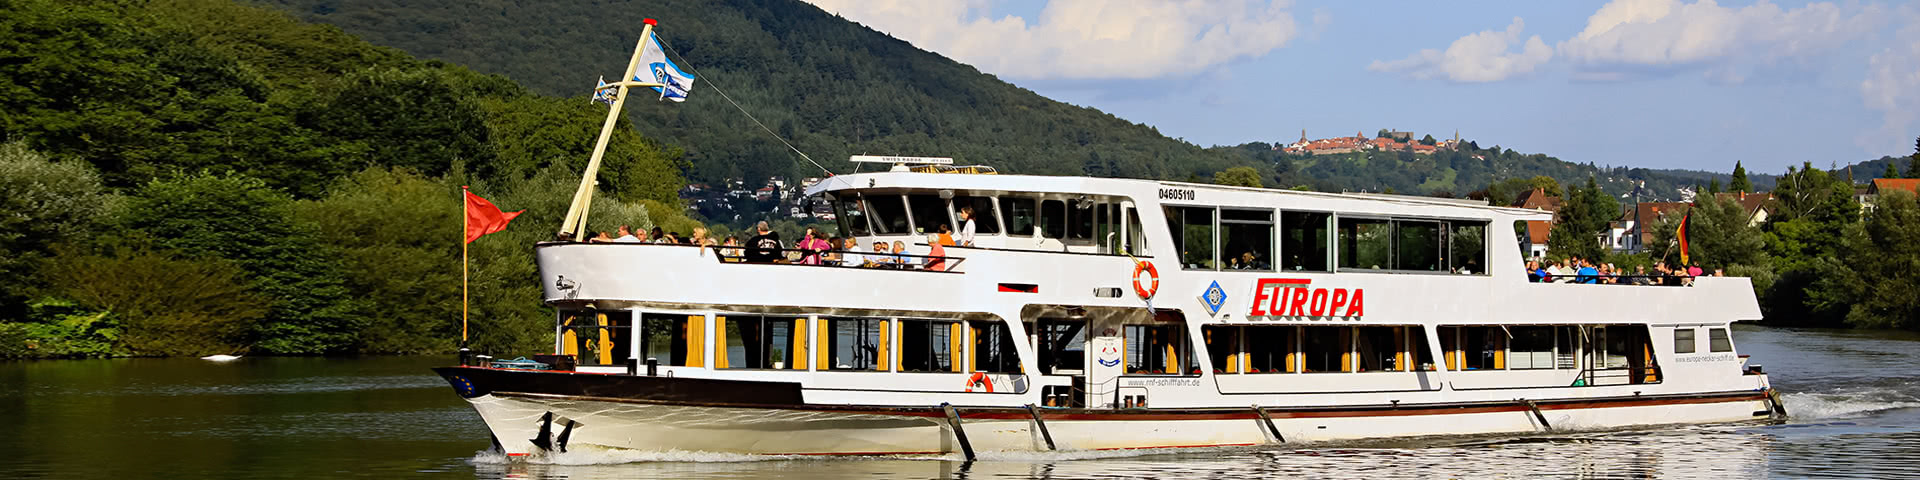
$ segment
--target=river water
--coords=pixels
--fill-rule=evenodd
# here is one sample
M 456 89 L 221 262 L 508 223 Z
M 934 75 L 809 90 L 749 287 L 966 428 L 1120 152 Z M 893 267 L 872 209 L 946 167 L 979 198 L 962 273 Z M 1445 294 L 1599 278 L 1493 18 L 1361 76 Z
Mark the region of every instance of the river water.
M 1787 423 L 1707 426 L 1659 430 L 1217 450 L 1164 454 L 1130 452 L 982 453 L 982 460 L 968 464 L 951 457 L 899 458 L 757 458 L 703 453 L 575 451 L 540 462 L 509 462 L 485 451 L 488 435 L 477 416 L 426 368 L 452 362 L 442 357 L 248 358 L 224 365 L 192 359 L 131 359 L 0 363 L 0 478 L 304 478 L 327 477 L 558 478 L 1124 478 L 1319 477 L 1342 478 L 1741 478 L 1764 477 L 1920 478 L 1920 378 L 1913 373 L 1920 362 L 1920 336 L 1909 333 L 1782 329 L 1741 326 L 1734 332 L 1738 349 L 1768 369 L 1792 416 Z

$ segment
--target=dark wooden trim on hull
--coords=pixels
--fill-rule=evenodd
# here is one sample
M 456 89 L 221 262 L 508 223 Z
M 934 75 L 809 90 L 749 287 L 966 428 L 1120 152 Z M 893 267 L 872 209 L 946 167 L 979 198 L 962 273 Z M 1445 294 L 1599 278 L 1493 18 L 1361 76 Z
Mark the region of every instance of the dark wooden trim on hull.
M 760 409 L 941 418 L 948 416 L 940 406 L 880 406 L 804 404 L 799 383 L 514 370 L 473 367 L 441 367 L 434 370 L 448 380 L 463 397 L 471 398 L 489 394 L 533 399 L 599 401 L 604 402 L 696 407 Z M 1264 407 L 1271 418 L 1334 418 L 1529 412 L 1531 407 L 1516 401 L 1435 404 L 1363 405 L 1308 407 Z M 1088 409 L 1040 408 L 1039 415 L 1047 420 L 1085 421 L 1204 420 L 1258 420 L 1258 413 L 1245 407 L 1219 407 L 1215 408 Z M 1749 390 L 1691 394 L 1531 400 L 1540 410 L 1563 410 L 1718 403 L 1765 400 L 1767 391 Z M 1021 406 L 1004 407 L 959 407 L 961 419 L 1001 420 L 1031 420 L 1034 413 Z

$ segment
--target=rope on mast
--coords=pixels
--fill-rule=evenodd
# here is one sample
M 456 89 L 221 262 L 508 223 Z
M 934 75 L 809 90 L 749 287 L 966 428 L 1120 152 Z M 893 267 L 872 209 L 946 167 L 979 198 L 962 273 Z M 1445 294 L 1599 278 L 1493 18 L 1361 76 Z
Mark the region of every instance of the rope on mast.
M 688 71 L 696 76 L 696 81 L 703 81 L 711 87 L 733 106 L 757 126 L 807 161 L 821 170 L 830 177 L 835 174 L 765 125 L 735 101 L 707 76 L 699 74 L 691 62 L 681 55 L 667 42 L 661 41 L 660 43 L 670 55 L 677 58 L 681 65 L 685 65 Z

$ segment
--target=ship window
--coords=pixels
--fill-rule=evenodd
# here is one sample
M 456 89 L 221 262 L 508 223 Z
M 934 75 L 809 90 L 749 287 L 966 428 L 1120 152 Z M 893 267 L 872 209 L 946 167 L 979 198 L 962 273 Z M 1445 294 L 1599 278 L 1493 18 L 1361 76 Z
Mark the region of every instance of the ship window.
M 951 232 L 953 227 L 952 219 L 948 217 L 948 205 L 945 201 L 934 195 L 909 195 L 908 202 L 915 227 L 914 233 L 922 235 L 938 233 L 940 226 L 945 225 Z
M 1199 368 L 1193 364 L 1191 353 L 1185 333 L 1180 324 L 1161 325 L 1124 325 L 1123 330 L 1126 360 L 1125 373 L 1134 375 L 1199 373 Z
M 988 197 L 956 197 L 953 201 L 953 206 L 955 210 L 954 218 L 957 223 L 954 229 L 956 237 L 964 224 L 958 213 L 962 207 L 972 207 L 972 219 L 975 224 L 975 234 L 1000 234 L 1000 224 L 995 212 L 993 199 Z
M 1065 236 L 1068 223 L 1066 206 L 1065 202 L 1058 200 L 1043 200 L 1041 204 L 1041 215 L 1040 222 L 1042 226 L 1041 232 L 1045 237 L 1058 239 Z
M 1428 341 L 1424 327 L 1416 326 L 1408 326 L 1403 328 L 1406 333 L 1406 350 L 1412 358 L 1409 367 L 1415 370 L 1424 371 L 1435 371 L 1433 351 L 1429 347 Z
M 961 372 L 960 366 L 953 361 L 955 353 L 962 351 L 961 323 L 949 321 L 909 320 L 899 320 L 901 336 L 900 343 L 900 372 Z
M 1094 204 L 1089 201 L 1076 201 L 1069 207 L 1069 237 L 1078 240 L 1091 240 L 1094 234 L 1095 226 L 1095 213 Z
M 1005 324 L 998 322 L 968 322 L 973 340 L 973 348 L 969 370 L 979 372 L 1010 373 L 1020 372 L 1021 367 L 1017 353 L 1016 345 L 1010 330 Z
M 1395 221 L 1396 241 L 1395 268 L 1399 270 L 1416 271 L 1444 271 L 1444 259 L 1440 258 L 1441 248 L 1440 236 L 1442 232 L 1439 222 L 1419 221 L 1404 221 Z
M 887 235 L 910 233 L 906 208 L 901 198 L 896 195 L 868 195 L 863 197 L 869 208 L 869 213 L 872 217 L 872 225 L 876 234 Z
M 1214 269 L 1215 249 L 1213 208 L 1167 206 L 1165 210 L 1167 216 L 1169 231 L 1173 237 L 1173 247 L 1179 252 L 1182 266 L 1186 269 Z
M 1358 361 L 1357 371 L 1363 372 L 1376 371 L 1406 371 L 1407 367 L 1403 327 L 1358 327 L 1356 342 Z
M 803 332 L 806 319 L 787 317 L 727 316 L 722 318 L 723 335 L 719 337 L 723 343 L 716 345 L 716 352 L 725 352 L 724 356 L 716 358 L 716 368 L 747 369 L 805 369 L 804 357 L 805 335 L 794 335 L 796 328 Z
M 1209 355 L 1212 369 L 1214 373 L 1240 373 L 1242 369 L 1241 354 L 1243 350 L 1240 341 L 1243 327 L 1206 326 L 1202 328 L 1204 342 Z
M 1248 360 L 1248 373 L 1293 373 L 1297 371 L 1297 366 L 1293 360 L 1295 356 L 1294 349 L 1296 345 L 1297 329 L 1292 326 L 1264 326 L 1260 327 L 1248 327 L 1245 331 Z
M 1006 218 L 1007 231 L 1009 235 L 1022 236 L 1032 236 L 1036 222 L 1035 202 L 1032 198 L 1009 197 L 1000 197 L 999 200 L 1002 212 Z
M 1391 267 L 1392 240 L 1391 224 L 1388 220 L 1355 218 L 1339 218 L 1338 225 L 1340 269 L 1385 269 Z
M 1125 249 L 1128 253 L 1138 256 L 1150 256 L 1151 253 L 1146 240 L 1146 236 L 1137 209 L 1129 207 L 1126 210 L 1128 218 L 1129 230 L 1129 244 Z
M 1710 351 L 1715 353 L 1724 352 L 1731 352 L 1733 349 L 1727 328 L 1712 328 L 1708 330 L 1709 335 Z
M 1445 327 L 1455 330 L 1458 335 L 1461 346 L 1458 360 L 1464 364 L 1463 370 L 1497 370 L 1506 368 L 1506 356 L 1507 331 L 1498 327 L 1478 326 L 1468 327 Z
M 841 230 L 851 236 L 865 236 L 870 235 L 869 225 L 862 202 L 856 194 L 846 194 L 842 196 L 837 196 L 834 203 L 835 211 Z
M 1521 326 L 1510 328 L 1512 338 L 1507 364 L 1509 369 L 1529 369 L 1578 368 L 1574 360 L 1575 353 L 1573 346 L 1578 339 L 1579 333 L 1575 327 L 1561 326 Z
M 1272 252 L 1274 228 L 1272 211 L 1241 210 L 1221 209 L 1221 235 L 1224 246 L 1222 263 L 1227 269 L 1242 270 L 1273 271 Z
M 1035 346 L 1042 374 L 1055 374 L 1057 370 L 1070 370 L 1079 371 L 1085 369 L 1085 344 L 1087 336 L 1085 321 L 1067 320 L 1042 320 L 1038 325 L 1038 336 L 1039 344 Z
M 576 355 L 577 365 L 613 365 L 624 364 L 631 351 L 631 313 L 624 311 L 604 312 L 585 310 L 581 311 L 565 311 L 562 335 L 562 354 Z
M 641 359 L 654 359 L 659 365 L 672 366 L 697 365 L 701 359 L 697 346 L 704 341 L 699 335 L 689 336 L 690 331 L 697 331 L 705 322 L 704 315 L 692 315 L 647 314 L 642 316 L 642 335 L 644 340 L 641 346 Z
M 1282 212 L 1283 229 L 1280 253 L 1283 257 L 1282 269 L 1289 271 L 1314 271 L 1323 272 L 1330 271 L 1330 256 L 1329 233 L 1331 221 L 1331 214 L 1314 212 Z
M 1674 352 L 1677 354 L 1686 354 L 1695 353 L 1697 349 L 1697 330 L 1693 328 L 1679 328 L 1674 331 Z
M 1304 371 L 1310 373 L 1321 373 L 1346 371 L 1351 363 L 1351 327 L 1319 327 L 1302 327 L 1302 353 L 1304 364 Z
M 886 362 L 889 356 L 888 333 L 888 321 L 884 319 L 862 318 L 834 318 L 826 323 L 826 338 L 830 361 L 827 368 L 835 370 L 888 370 Z
M 1119 204 L 1102 203 L 1096 205 L 1093 210 L 1095 221 L 1094 239 L 1101 245 L 1098 253 L 1118 253 L 1119 243 L 1124 240 L 1119 237 L 1121 216 Z
M 1486 274 L 1486 252 L 1485 243 L 1488 223 L 1484 222 L 1450 222 L 1451 231 L 1448 240 L 1450 267 L 1454 272 L 1464 274 Z

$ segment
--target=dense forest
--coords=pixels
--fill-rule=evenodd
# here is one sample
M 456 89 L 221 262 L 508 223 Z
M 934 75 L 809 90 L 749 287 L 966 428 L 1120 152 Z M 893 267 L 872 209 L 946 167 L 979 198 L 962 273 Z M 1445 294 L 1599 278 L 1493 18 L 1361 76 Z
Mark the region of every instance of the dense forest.
M 511 228 L 472 244 L 474 346 L 485 351 L 535 351 L 549 339 L 530 248 L 556 229 L 606 110 L 586 100 L 588 80 L 620 69 L 646 15 L 662 19 L 662 37 L 699 73 L 834 171 L 848 172 L 847 153 L 947 155 L 1020 173 L 1075 174 L 1224 182 L 1275 187 L 1475 196 L 1502 204 L 1526 188 L 1545 185 L 1600 204 L 1638 187 L 1654 198 L 1669 198 L 1681 187 L 1720 183 L 1718 174 L 1593 166 L 1476 144 L 1428 156 L 1394 151 L 1322 156 L 1284 155 L 1264 142 L 1203 149 L 1096 110 L 1059 103 L 795 1 L 625 2 L 556 6 L 498 1 L 424 3 L 282 1 L 259 7 L 228 0 L 14 0 L 0 3 L 0 209 L 0 354 L 0 358 L 135 355 L 414 353 L 451 351 L 459 338 L 460 185 L 509 210 L 527 210 Z M 612 139 L 591 223 L 689 231 L 704 220 L 686 216 L 676 192 L 690 180 L 818 175 L 701 83 L 686 103 L 629 102 L 631 114 Z M 1860 294 L 1881 284 L 1839 283 L 1833 269 L 1873 267 L 1807 259 L 1864 257 L 1899 228 L 1839 215 L 1842 174 L 1807 167 L 1787 173 L 1804 213 L 1765 225 L 1765 259 L 1702 256 L 1729 268 L 1752 268 L 1768 299 L 1770 312 L 1870 325 L 1909 324 L 1854 319 Z M 1755 173 L 1748 185 L 1767 189 L 1774 177 Z M 1904 212 L 1896 200 L 1876 211 Z M 1817 285 L 1832 295 L 1803 295 Z

